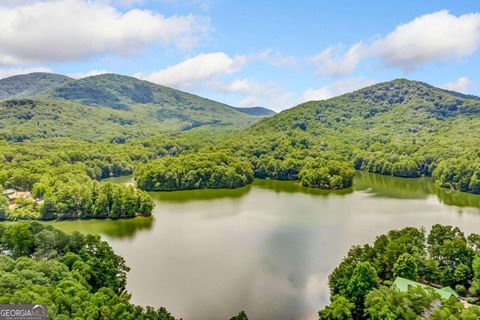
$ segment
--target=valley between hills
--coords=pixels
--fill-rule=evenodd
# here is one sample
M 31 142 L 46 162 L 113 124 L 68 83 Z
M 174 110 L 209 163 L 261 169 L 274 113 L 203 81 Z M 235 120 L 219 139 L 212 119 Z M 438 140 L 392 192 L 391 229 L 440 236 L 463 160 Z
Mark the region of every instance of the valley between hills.
M 355 208 L 344 208 L 346 197 L 375 211 L 387 199 L 400 208 L 395 214 L 404 214 L 415 205 L 431 213 L 424 200 L 436 193 L 435 208 L 446 221 L 459 222 L 446 212 L 452 208 L 478 208 L 480 189 L 480 98 L 434 87 L 425 83 L 401 79 L 380 83 L 326 100 L 306 102 L 277 114 L 265 108 L 237 108 L 174 89 L 121 75 L 106 74 L 79 79 L 49 73 L 35 73 L 0 79 L 0 184 L 4 189 L 0 204 L 0 246 L 8 255 L 0 254 L 0 303 L 37 300 L 48 304 L 55 319 L 94 318 L 97 312 L 105 312 L 105 319 L 174 319 L 181 303 L 164 296 L 174 308 L 146 308 L 133 305 L 126 291 L 129 268 L 123 258 L 115 254 L 109 243 L 122 252 L 134 270 L 143 270 L 134 250 L 121 243 L 120 239 L 151 232 L 153 246 L 159 246 L 161 235 L 168 234 L 180 243 L 187 240 L 162 229 L 162 223 L 174 230 L 179 222 L 175 210 L 199 214 L 192 220 L 200 226 L 207 222 L 197 218 L 208 213 L 221 215 L 220 210 L 230 211 L 235 223 L 218 227 L 218 232 L 225 235 L 249 230 L 237 208 L 247 207 L 260 216 L 301 208 L 300 220 L 288 224 L 284 232 L 300 239 L 311 231 L 301 221 L 315 219 L 314 208 L 318 208 L 339 230 L 349 222 L 335 221 Z M 320 319 L 367 319 L 382 319 L 385 311 L 395 319 L 415 319 L 439 299 L 435 290 L 396 292 L 388 289 L 399 277 L 453 288 L 470 307 L 463 309 L 457 300 L 446 303 L 430 312 L 440 319 L 475 319 L 480 313 L 477 307 L 480 277 L 478 235 L 467 236 L 457 228 L 437 224 L 429 219 L 430 233 L 421 228 L 407 227 L 399 220 L 393 227 L 400 228 L 373 239 L 366 226 L 355 240 L 374 241 L 372 245 L 354 246 L 338 267 L 334 268 L 352 242 L 342 242 L 334 258 L 325 258 L 333 271 L 329 279 L 332 303 L 319 313 Z M 294 306 L 284 319 L 302 318 L 307 307 Z M 204 231 L 182 222 L 187 235 L 205 237 Z M 154 254 L 151 263 L 168 262 L 168 258 Z M 229 304 L 221 316 L 244 307 Z M 395 306 L 398 298 L 408 302 L 401 311 Z M 140 280 L 134 288 L 135 296 L 142 296 Z M 370 193 L 375 193 L 375 205 L 365 200 Z M 216 242 L 220 251 L 227 255 L 230 250 Z M 242 312 L 232 319 L 247 319 L 247 314 Z M 383 221 L 383 215 L 379 214 L 369 222 Z M 292 257 L 300 251 L 290 248 L 287 253 Z M 314 221 L 313 225 L 324 228 L 323 221 Z M 457 318 L 442 318 L 444 314 L 456 314 Z M 145 298 L 137 302 L 143 305 L 152 302 Z M 81 235 L 77 229 L 98 235 Z M 214 268 L 197 262 L 200 269 Z M 98 234 L 111 237 L 108 244 Z M 333 199 L 334 207 L 328 207 L 327 199 Z M 275 236 L 285 240 L 286 235 L 281 232 Z M 264 195 L 262 199 L 253 198 L 256 193 Z M 252 234 L 253 244 L 261 240 Z M 272 311 L 266 318 L 280 314 Z M 253 315 L 262 313 L 253 307 Z M 276 216 L 275 225 L 283 222 Z M 275 207 L 278 200 L 284 207 Z M 212 293 L 212 299 L 221 297 Z

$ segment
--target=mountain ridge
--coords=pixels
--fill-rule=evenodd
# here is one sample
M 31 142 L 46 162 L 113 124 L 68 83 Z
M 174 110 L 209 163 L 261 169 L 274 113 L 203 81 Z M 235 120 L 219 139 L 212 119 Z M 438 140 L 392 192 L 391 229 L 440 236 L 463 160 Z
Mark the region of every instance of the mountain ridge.
M 0 100 L 19 98 L 31 98 L 42 94 L 52 88 L 60 86 L 70 81 L 74 81 L 74 79 L 63 75 L 43 72 L 35 72 L 33 73 L 16 75 L 0 79 Z
M 254 107 L 234 107 L 240 112 L 255 116 L 263 117 L 267 117 L 272 116 L 276 114 L 276 112 L 270 109 L 262 107 L 256 106 Z
M 82 139 L 82 131 L 90 139 L 99 139 L 106 134 L 107 140 L 120 141 L 134 137 L 150 135 L 160 132 L 184 131 L 206 126 L 220 128 L 245 128 L 260 118 L 245 114 L 228 105 L 178 90 L 158 85 L 131 77 L 112 74 L 105 74 L 76 80 L 70 79 L 57 86 L 51 86 L 46 90 L 30 90 L 30 92 L 40 92 L 26 97 L 2 100 L 0 104 L 0 125 L 3 126 L 2 135 L 12 141 L 21 141 L 35 137 L 67 137 L 71 135 Z M 20 78 L 25 82 L 37 77 L 36 73 L 13 78 L 17 83 Z

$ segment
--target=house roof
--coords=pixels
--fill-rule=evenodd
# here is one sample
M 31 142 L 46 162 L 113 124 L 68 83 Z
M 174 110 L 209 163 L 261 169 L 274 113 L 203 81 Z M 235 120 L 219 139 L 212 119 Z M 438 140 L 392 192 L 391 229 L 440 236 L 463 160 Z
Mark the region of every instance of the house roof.
M 457 298 L 460 296 L 451 288 L 447 286 L 440 289 L 435 288 L 427 285 L 410 280 L 405 278 L 399 277 L 397 277 L 394 282 L 393 286 L 398 290 L 402 292 L 407 292 L 409 288 L 409 287 L 413 287 L 418 286 L 424 288 L 430 288 L 440 295 L 443 299 L 447 299 L 453 296 Z

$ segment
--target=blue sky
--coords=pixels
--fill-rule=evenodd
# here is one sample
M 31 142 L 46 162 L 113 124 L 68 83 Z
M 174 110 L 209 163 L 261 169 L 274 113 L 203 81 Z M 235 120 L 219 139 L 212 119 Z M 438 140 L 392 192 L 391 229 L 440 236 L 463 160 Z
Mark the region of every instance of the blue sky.
M 129 75 L 177 88 L 236 106 L 264 106 L 278 111 L 312 99 L 323 99 L 375 83 L 402 77 L 468 93 L 480 95 L 480 4 L 476 1 L 404 1 L 396 3 L 388 1 L 287 1 L 166 0 L 1 0 L 0 8 L 0 77 L 33 71 L 47 71 L 79 77 L 107 72 Z

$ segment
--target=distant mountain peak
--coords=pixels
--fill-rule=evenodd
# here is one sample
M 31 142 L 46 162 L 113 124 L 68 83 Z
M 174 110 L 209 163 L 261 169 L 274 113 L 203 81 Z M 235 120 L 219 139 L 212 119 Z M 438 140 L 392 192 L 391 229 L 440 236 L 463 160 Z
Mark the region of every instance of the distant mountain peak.
M 326 100 L 307 102 L 286 110 L 274 116 L 259 122 L 251 129 L 268 131 L 273 130 L 282 131 L 292 129 L 299 129 L 303 131 L 326 132 L 336 127 L 346 131 L 359 126 L 368 131 L 370 127 L 382 128 L 384 134 L 388 133 L 391 128 L 402 127 L 405 132 L 416 132 L 422 130 L 426 131 L 431 130 L 430 123 L 438 121 L 450 121 L 463 118 L 480 118 L 480 98 L 446 90 L 432 86 L 426 83 L 404 79 L 397 79 L 380 83 Z
M 115 74 L 103 74 L 86 77 L 78 80 L 63 76 L 45 73 L 27 74 L 0 80 L 0 94 L 2 118 L 0 124 L 11 141 L 21 141 L 35 137 L 83 135 L 89 139 L 96 139 L 97 132 L 104 132 L 100 138 L 107 137 L 113 141 L 125 141 L 130 137 L 148 135 L 157 132 L 185 131 L 200 127 L 221 127 L 236 128 L 248 126 L 259 120 L 260 117 L 246 114 L 228 105 L 178 90 L 159 85 L 132 77 Z M 45 133 L 45 125 L 54 128 Z M 23 131 L 28 131 L 28 135 L 22 135 Z M 22 128 L 21 133 L 17 128 Z
M 238 107 L 234 108 L 241 112 L 250 115 L 260 117 L 267 117 L 275 115 L 276 113 L 275 111 L 262 107 L 257 106 L 255 107 Z
M 28 74 L 18 75 L 0 79 L 0 100 L 6 99 L 34 97 L 40 95 L 53 88 L 55 88 L 73 80 L 73 79 L 66 76 L 51 73 L 41 72 L 37 72 Z
M 411 80 L 404 78 L 399 78 L 394 80 L 378 83 L 373 85 L 365 88 L 360 89 L 357 91 L 362 91 L 371 89 L 372 88 L 391 90 L 398 90 L 402 89 L 407 90 L 411 90 L 413 89 L 418 90 L 419 88 L 423 90 L 431 90 L 439 92 L 443 92 L 450 95 L 461 98 L 468 99 L 480 99 L 480 97 L 474 95 L 466 94 L 433 86 L 425 82 L 413 80 Z

